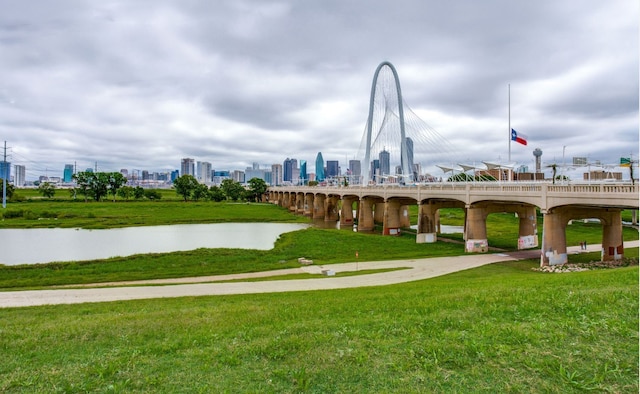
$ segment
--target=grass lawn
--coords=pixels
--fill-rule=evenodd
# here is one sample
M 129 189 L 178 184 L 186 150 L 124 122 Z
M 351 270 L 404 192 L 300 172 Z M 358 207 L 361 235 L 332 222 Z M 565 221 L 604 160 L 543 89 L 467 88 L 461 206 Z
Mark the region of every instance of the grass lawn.
M 258 392 L 262 393 L 393 392 L 488 392 L 577 393 L 587 391 L 637 394 L 638 388 L 638 266 L 564 274 L 543 273 L 532 270 L 539 262 L 533 260 L 495 264 L 427 280 L 389 286 L 326 291 L 125 301 L 119 302 L 0 309 L 0 392 L 14 393 L 141 392 Z M 396 237 L 312 228 L 282 235 L 273 250 L 200 249 L 195 251 L 145 255 L 97 261 L 46 264 L 40 266 L 0 267 L 0 288 L 5 290 L 66 284 L 257 271 L 297 266 L 296 258 L 304 256 L 322 264 L 353 261 L 357 250 L 361 261 L 463 254 L 463 246 L 457 243 L 416 244 L 412 233 Z M 52 202 L 32 200 L 10 207 L 33 213 L 2 221 L 6 227 L 25 227 L 45 220 L 34 220 L 49 211 L 52 225 L 93 226 L 115 227 L 127 225 L 228 221 L 268 220 L 273 215 L 300 221 L 281 208 L 263 205 L 163 202 L 82 203 L 66 201 Z M 494 246 L 511 243 L 518 224 L 513 215 L 490 215 L 488 223 L 489 243 Z M 567 228 L 567 240 L 600 243 L 601 227 L 578 223 Z M 571 263 L 596 259 L 597 253 L 570 256 Z M 637 230 L 624 231 L 624 239 L 638 239 Z M 638 249 L 624 251 L 626 256 L 638 257 Z
M 146 300 L 121 302 L 0 309 L 0 391 L 9 393 L 62 392 L 255 392 L 289 393 L 300 392 L 487 392 L 576 393 L 584 391 L 638 393 L 638 267 L 631 267 L 566 274 L 545 274 L 530 270 L 537 262 L 510 262 L 482 267 L 424 281 L 381 287 L 293 293 Z

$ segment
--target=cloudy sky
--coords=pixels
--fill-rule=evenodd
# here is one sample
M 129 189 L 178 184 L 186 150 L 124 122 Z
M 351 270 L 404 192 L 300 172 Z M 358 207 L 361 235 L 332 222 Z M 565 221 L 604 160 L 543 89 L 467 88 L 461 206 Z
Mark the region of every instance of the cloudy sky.
M 167 171 L 179 168 L 182 157 L 211 162 L 216 170 L 243 169 L 255 162 L 265 167 L 290 157 L 309 161 L 311 172 L 318 150 L 326 160 L 339 160 L 343 169 L 357 154 L 366 124 L 373 72 L 382 61 L 390 61 L 398 71 L 404 97 L 410 108 L 454 147 L 459 162 L 508 161 L 508 133 L 509 83 L 511 98 L 511 126 L 528 137 L 529 146 L 511 144 L 511 160 L 533 166 L 533 148 L 543 149 L 543 162 L 548 164 L 579 155 L 611 164 L 638 152 L 639 5 L 636 0 L 532 1 L 486 0 L 449 1 L 425 0 L 366 1 L 242 0 L 191 1 L 187 0 L 94 1 L 0 0 L 0 139 L 7 141 L 9 162 L 26 165 L 28 180 L 46 174 L 60 176 L 65 163 L 77 163 L 78 169 L 97 166 L 100 171 L 134 170 Z M 435 173 L 435 162 L 421 158 L 422 167 Z

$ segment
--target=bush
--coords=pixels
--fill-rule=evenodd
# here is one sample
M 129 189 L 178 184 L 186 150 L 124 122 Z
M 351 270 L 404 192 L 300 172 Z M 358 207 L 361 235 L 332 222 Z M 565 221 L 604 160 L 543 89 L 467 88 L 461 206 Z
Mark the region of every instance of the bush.
M 6 219 L 16 218 L 20 218 L 24 216 L 24 210 L 20 209 L 21 210 L 8 210 L 2 213 L 2 217 Z
M 161 193 L 157 190 L 151 189 L 147 189 L 144 191 L 144 195 L 147 199 L 152 200 L 160 200 L 162 197 Z

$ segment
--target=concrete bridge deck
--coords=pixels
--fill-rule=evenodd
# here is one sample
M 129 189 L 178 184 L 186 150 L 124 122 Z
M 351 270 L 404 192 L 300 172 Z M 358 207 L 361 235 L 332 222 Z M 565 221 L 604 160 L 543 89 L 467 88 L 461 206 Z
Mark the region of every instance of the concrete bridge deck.
M 623 249 L 621 211 L 625 209 L 637 210 L 639 206 L 639 188 L 636 184 L 611 182 L 554 184 L 549 182 L 471 182 L 467 183 L 441 182 L 405 186 L 390 184 L 371 186 L 291 186 L 271 187 L 267 192 L 269 200 L 294 212 L 327 221 L 338 221 L 345 226 L 357 223 L 358 231 L 371 231 L 377 223 L 382 224 L 384 236 L 400 234 L 400 229 L 409 226 L 408 205 L 419 205 L 417 242 L 435 242 L 439 218 L 439 210 L 443 208 L 459 208 L 465 211 L 465 248 L 467 252 L 486 252 L 489 247 L 487 240 L 486 219 L 489 214 L 500 212 L 514 213 L 520 220 L 517 246 L 520 250 L 538 247 L 537 211 L 543 215 L 543 239 L 540 257 L 542 265 L 567 263 L 567 251 L 565 229 L 571 219 L 599 219 L 603 227 L 604 259 L 617 259 L 622 257 Z M 357 218 L 353 214 L 354 208 L 357 212 Z

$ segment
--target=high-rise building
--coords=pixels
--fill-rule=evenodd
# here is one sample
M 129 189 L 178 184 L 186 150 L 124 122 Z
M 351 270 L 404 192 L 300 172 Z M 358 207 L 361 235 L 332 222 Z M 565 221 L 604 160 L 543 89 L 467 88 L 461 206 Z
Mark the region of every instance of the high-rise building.
M 280 164 L 272 164 L 271 168 L 272 176 L 272 180 L 271 185 L 276 186 L 282 185 L 283 183 L 283 166 Z
M 378 159 L 374 159 L 370 164 L 370 179 L 375 181 L 378 182 L 378 177 L 380 174 L 380 160 Z
M 197 180 L 203 183 L 210 183 L 212 179 L 212 164 L 208 162 L 202 162 L 198 161 L 197 164 Z
M 244 171 L 239 170 L 235 170 L 232 172 L 231 179 L 234 181 L 240 183 L 245 183 L 246 175 Z
M 318 152 L 315 163 L 315 180 L 319 182 L 325 181 L 324 161 L 323 157 L 321 152 Z
M 390 153 L 385 149 L 379 153 L 379 161 L 380 175 L 381 175 L 385 176 L 390 175 Z
M 11 178 L 11 173 L 10 169 L 11 167 L 11 163 L 9 162 L 4 161 L 0 162 L 0 179 L 4 179 L 8 182 L 10 182 Z
M 325 178 L 336 177 L 340 175 L 339 164 L 339 162 L 335 160 L 328 160 L 326 163 L 326 169 Z
M 178 170 L 174 170 L 172 171 L 170 176 L 171 182 L 175 181 L 180 175 Z
M 65 183 L 71 183 L 73 179 L 74 164 L 66 164 L 63 171 L 63 180 L 61 180 Z
M 195 169 L 195 163 L 194 159 L 190 158 L 183 158 L 181 162 L 181 175 L 190 175 L 195 177 L 196 176 Z
M 361 183 L 361 164 L 360 160 L 349 160 L 348 175 L 349 173 L 349 183 L 352 184 L 357 184 Z
M 23 165 L 15 165 L 14 168 L 15 173 L 14 176 L 14 180 L 13 182 L 15 187 L 21 187 L 25 186 L 26 182 L 26 176 L 25 178 L 26 171 L 26 167 Z
M 305 185 L 308 181 L 307 168 L 307 164 L 306 160 L 301 160 L 300 163 L 299 180 L 299 184 Z
M 413 181 L 417 180 L 417 175 L 414 170 L 414 165 L 413 161 L 414 153 L 414 145 L 413 140 L 409 137 L 405 138 L 407 150 L 407 158 L 408 164 L 407 168 L 411 171 L 410 178 L 404 179 L 409 181 Z M 401 161 L 402 169 L 401 173 L 404 172 L 404 165 L 401 154 Z M 407 174 L 402 174 L 405 175 Z
M 265 181 L 266 183 L 265 172 L 267 171 L 259 169 L 259 165 L 256 164 L 258 163 L 253 163 L 253 167 L 247 167 L 245 170 L 245 182 L 247 182 L 252 179 L 255 178 L 261 179 Z
M 296 183 L 298 178 L 297 159 L 293 159 L 287 158 L 283 164 L 283 182 Z

